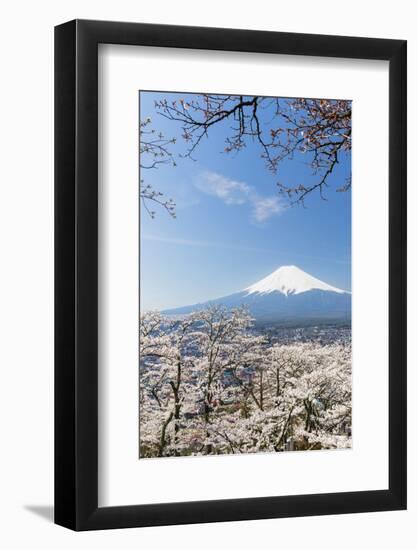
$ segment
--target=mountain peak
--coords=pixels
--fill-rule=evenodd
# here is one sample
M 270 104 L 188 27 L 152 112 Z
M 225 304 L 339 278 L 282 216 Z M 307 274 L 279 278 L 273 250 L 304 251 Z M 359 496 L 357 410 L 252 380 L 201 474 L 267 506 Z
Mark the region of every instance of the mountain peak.
M 287 296 L 298 294 L 312 290 L 319 290 L 335 292 L 341 294 L 345 293 L 345 291 L 332 286 L 314 277 L 303 271 L 293 264 L 288 266 L 282 266 L 263 279 L 252 285 L 244 289 L 248 295 L 253 293 L 266 294 L 274 292 L 279 292 Z

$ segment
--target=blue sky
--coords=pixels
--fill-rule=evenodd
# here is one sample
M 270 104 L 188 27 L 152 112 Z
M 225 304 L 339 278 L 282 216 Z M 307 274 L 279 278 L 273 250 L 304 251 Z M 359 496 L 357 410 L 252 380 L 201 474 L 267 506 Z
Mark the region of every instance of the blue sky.
M 203 139 L 194 155 L 195 161 L 188 158 L 179 158 L 176 167 L 167 164 L 151 170 L 142 170 L 141 177 L 154 188 L 175 201 L 177 218 L 173 219 L 162 208 L 154 207 L 156 214 L 153 220 L 142 206 L 140 212 L 140 289 L 142 310 L 167 308 L 190 304 L 227 295 L 240 290 L 264 277 L 282 265 L 294 265 L 334 286 L 351 291 L 351 193 L 336 193 L 350 172 L 350 158 L 342 158 L 330 181 L 323 201 L 318 194 L 309 194 L 304 206 L 289 206 L 287 201 L 278 194 L 276 180 L 311 183 L 313 176 L 305 161 L 298 159 L 280 165 L 278 176 L 267 171 L 256 144 L 248 143 L 246 148 L 236 154 L 222 152 L 228 125 L 220 124 L 212 127 L 209 139 Z M 171 149 L 174 155 L 186 151 L 179 125 L 162 117 L 154 108 L 154 99 L 187 98 L 187 94 L 172 94 L 149 92 L 140 92 L 140 119 L 151 118 L 153 128 L 167 137 L 179 137 L 178 142 Z

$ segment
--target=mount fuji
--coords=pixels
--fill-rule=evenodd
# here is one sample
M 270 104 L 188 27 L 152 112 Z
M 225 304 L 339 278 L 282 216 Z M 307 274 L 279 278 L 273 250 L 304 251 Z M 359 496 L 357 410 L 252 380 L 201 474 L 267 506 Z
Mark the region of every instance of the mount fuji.
M 185 315 L 212 305 L 223 305 L 228 308 L 246 306 L 257 323 L 273 323 L 297 325 L 328 322 L 337 323 L 350 321 L 351 315 L 351 293 L 332 286 L 314 277 L 295 266 L 281 266 L 268 276 L 240 291 L 227 296 L 201 303 L 162 311 L 168 315 Z

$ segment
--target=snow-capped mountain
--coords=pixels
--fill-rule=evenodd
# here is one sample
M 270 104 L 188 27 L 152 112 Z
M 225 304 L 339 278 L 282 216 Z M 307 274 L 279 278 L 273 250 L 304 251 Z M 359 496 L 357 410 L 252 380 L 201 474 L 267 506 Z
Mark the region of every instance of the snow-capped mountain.
M 201 303 L 163 311 L 169 315 L 184 315 L 214 304 L 221 304 L 229 308 L 246 306 L 257 321 L 262 322 L 298 323 L 346 321 L 350 320 L 351 314 L 351 293 L 332 286 L 314 277 L 295 266 L 282 266 L 266 277 L 244 289 L 231 295 Z
M 275 292 L 279 292 L 288 296 L 289 294 L 294 295 L 313 290 L 319 290 L 335 292 L 340 294 L 344 293 L 344 291 L 334 287 L 312 276 L 295 266 L 282 266 L 272 273 L 263 279 L 245 289 L 250 294 L 254 293 L 265 294 Z

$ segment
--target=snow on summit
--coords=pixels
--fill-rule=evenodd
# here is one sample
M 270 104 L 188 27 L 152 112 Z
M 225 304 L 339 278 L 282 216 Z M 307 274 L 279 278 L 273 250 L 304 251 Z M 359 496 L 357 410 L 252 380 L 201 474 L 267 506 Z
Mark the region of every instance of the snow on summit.
M 256 293 L 261 294 L 268 294 L 274 292 L 279 292 L 287 296 L 299 294 L 312 290 L 318 290 L 329 291 L 345 295 L 345 291 L 332 286 L 312 276 L 293 265 L 291 266 L 282 266 L 268 276 L 256 283 L 244 289 L 248 295 Z

